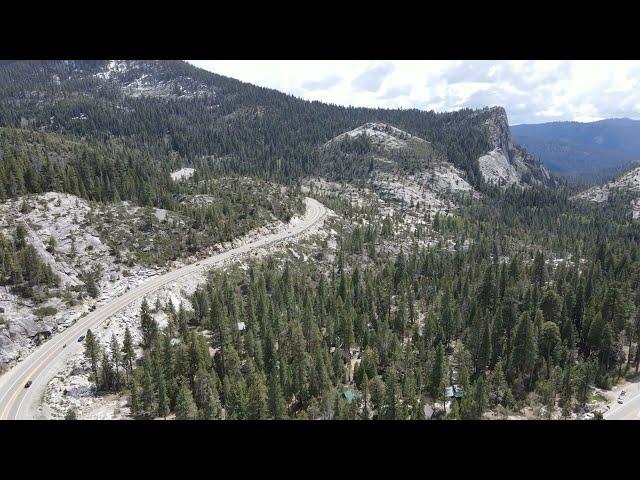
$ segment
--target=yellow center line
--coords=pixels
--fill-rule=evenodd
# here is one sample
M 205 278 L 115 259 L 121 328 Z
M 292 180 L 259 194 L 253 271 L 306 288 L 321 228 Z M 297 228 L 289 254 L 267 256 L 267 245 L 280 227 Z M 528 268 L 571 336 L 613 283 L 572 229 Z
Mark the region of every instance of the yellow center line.
M 6 403 L 2 413 L 2 419 L 7 417 L 6 413 L 10 410 L 16 398 L 19 394 L 21 390 L 21 384 L 24 389 L 23 383 L 24 379 L 31 377 L 34 372 L 40 367 L 41 362 L 30 370 L 27 375 L 22 377 L 22 381 L 17 382 L 16 385 L 15 390 L 13 394 Z
M 6 414 L 11 408 L 15 402 L 16 398 L 22 390 L 24 386 L 22 382 L 26 379 L 27 380 L 32 377 L 34 373 L 42 367 L 44 363 L 48 361 L 53 354 L 57 352 L 55 346 L 51 351 L 32 368 L 27 374 L 22 376 L 22 381 L 17 382 L 14 394 L 10 398 L 7 403 L 2 413 L 2 418 L 6 418 Z M 22 384 L 22 388 L 20 387 Z

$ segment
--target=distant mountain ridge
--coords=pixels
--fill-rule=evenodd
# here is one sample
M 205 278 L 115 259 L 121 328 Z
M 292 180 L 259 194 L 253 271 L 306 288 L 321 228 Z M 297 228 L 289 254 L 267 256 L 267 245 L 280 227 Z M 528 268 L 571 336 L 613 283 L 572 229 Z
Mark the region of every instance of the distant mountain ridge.
M 524 146 L 552 172 L 569 177 L 581 182 L 600 182 L 624 171 L 640 160 L 640 121 L 626 118 L 614 118 L 589 123 L 571 122 L 555 122 L 539 124 L 525 124 L 512 126 L 511 130 L 515 141 Z
M 258 176 L 287 183 L 312 175 L 326 173 L 327 159 L 323 145 L 340 134 L 371 123 L 381 123 L 429 143 L 431 155 L 463 172 L 471 185 L 478 188 L 483 182 L 501 185 L 554 184 L 546 171 L 526 150 L 513 145 L 505 111 L 502 107 L 439 113 L 414 109 L 402 110 L 344 107 L 305 100 L 270 89 L 256 86 L 200 69 L 183 61 L 131 60 L 12 61 L 0 64 L 0 127 L 45 132 L 102 144 L 114 142 L 126 152 L 138 151 L 153 159 L 171 158 L 170 163 L 161 159 L 158 166 L 163 170 L 205 162 L 216 172 Z M 41 177 L 39 165 L 34 164 L 29 176 Z M 101 182 L 113 184 L 113 179 L 103 172 L 100 177 Z M 16 183 L 6 176 L 6 184 Z

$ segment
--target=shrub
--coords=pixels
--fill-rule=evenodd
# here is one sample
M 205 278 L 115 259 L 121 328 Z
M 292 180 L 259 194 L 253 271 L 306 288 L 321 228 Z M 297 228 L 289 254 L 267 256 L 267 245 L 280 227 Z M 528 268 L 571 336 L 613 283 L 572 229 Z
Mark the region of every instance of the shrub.
M 41 307 L 37 309 L 33 312 L 37 317 L 41 319 L 45 317 L 55 315 L 58 311 L 55 307 L 49 306 L 44 306 L 46 307 Z

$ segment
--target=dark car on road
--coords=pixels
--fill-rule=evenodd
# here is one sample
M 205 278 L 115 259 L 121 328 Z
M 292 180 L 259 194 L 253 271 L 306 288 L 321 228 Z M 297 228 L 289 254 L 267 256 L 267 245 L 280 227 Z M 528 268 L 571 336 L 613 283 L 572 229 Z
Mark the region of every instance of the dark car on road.
M 29 388 L 31 386 L 32 382 L 30 379 L 25 385 L 25 388 Z
M 82 342 L 85 338 L 84 334 L 82 337 L 81 335 L 78 339 L 78 342 Z

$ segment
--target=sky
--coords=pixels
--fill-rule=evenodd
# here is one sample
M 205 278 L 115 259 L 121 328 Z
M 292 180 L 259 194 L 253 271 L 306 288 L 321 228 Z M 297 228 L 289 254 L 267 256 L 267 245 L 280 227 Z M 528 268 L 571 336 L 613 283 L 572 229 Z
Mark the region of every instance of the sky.
M 390 108 L 416 108 L 425 110 L 450 111 L 466 107 L 475 108 L 499 105 L 505 107 L 511 125 L 557 121 L 575 121 L 586 122 L 609 118 L 627 118 L 640 119 L 640 61 L 496 61 L 492 60 L 456 61 L 392 61 L 262 60 L 188 60 L 192 64 L 213 72 L 265 87 L 273 88 L 305 99 L 343 105 Z

